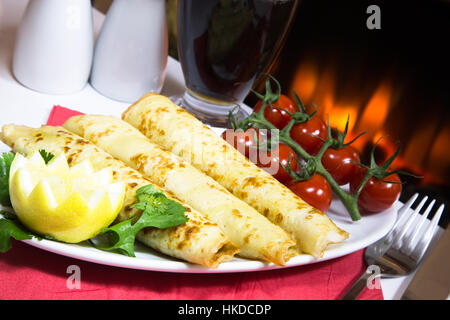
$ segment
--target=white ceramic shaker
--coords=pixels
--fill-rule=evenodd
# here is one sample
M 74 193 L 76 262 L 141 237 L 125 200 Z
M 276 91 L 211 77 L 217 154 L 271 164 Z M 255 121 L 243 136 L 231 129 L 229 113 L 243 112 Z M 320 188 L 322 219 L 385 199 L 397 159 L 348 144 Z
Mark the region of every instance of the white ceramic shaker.
M 36 91 L 52 94 L 67 94 L 79 91 L 87 84 L 91 68 L 94 44 L 91 0 L 29 0 L 28 4 L 17 33 L 13 57 L 12 71 L 17 80 L 25 86 Z
M 168 42 L 165 0 L 114 0 L 108 12 L 100 33 L 95 47 L 93 64 L 90 82 L 93 87 L 102 94 L 113 99 L 125 102 L 134 102 L 147 92 L 160 92 L 163 85 L 168 55 Z

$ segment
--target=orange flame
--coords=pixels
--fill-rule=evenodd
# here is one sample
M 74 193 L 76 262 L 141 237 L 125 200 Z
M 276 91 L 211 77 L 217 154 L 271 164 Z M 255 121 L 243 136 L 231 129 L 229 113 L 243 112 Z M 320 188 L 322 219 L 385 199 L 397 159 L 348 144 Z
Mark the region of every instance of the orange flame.
M 341 106 L 336 104 L 331 110 L 329 116 L 330 114 L 330 123 L 331 127 L 337 128 L 341 132 L 345 130 L 346 123 L 349 122 L 348 127 L 348 132 L 351 133 L 355 125 L 358 111 L 356 106 L 350 105 Z
M 317 88 L 314 94 L 313 101 L 318 107 L 318 115 L 326 118 L 330 113 L 334 105 L 335 101 L 334 95 L 335 87 L 335 77 L 334 70 L 329 67 L 326 71 L 322 72 L 321 76 L 318 82 Z
M 382 136 L 386 135 L 382 129 L 388 114 L 391 105 L 392 95 L 390 81 L 383 81 L 378 87 L 363 110 L 353 133 L 354 137 L 358 133 L 366 131 L 368 132 L 360 137 L 353 145 L 358 149 L 362 149 L 365 144 L 370 141 L 374 143 Z
M 350 141 L 362 132 L 368 131 L 351 145 L 360 151 L 367 152 L 367 146 L 377 143 L 384 153 L 378 153 L 378 156 L 390 157 L 398 147 L 394 140 L 389 137 L 390 130 L 386 125 L 390 110 L 396 104 L 394 93 L 392 79 L 385 78 L 368 98 L 352 91 L 350 100 L 343 97 L 350 92 L 336 92 L 337 79 L 335 71 L 336 64 L 331 62 L 327 65 L 321 65 L 311 60 L 299 65 L 295 73 L 290 89 L 291 93 L 295 90 L 305 104 L 309 113 L 315 110 L 310 103 L 315 103 L 318 108 L 318 116 L 327 121 L 329 116 L 331 126 L 343 131 L 349 116 L 349 124 L 346 142 Z M 450 125 L 437 128 L 438 121 L 430 121 L 405 136 L 410 136 L 407 140 L 401 153 L 392 164 L 392 169 L 399 168 L 414 172 L 418 175 L 424 176 L 422 183 L 431 182 L 446 183 L 441 181 L 447 174 L 450 155 L 448 144 L 450 140 Z M 385 137 L 379 141 L 380 137 Z
M 333 68 L 326 68 L 324 72 L 319 73 L 317 66 L 309 62 L 305 62 L 298 67 L 291 85 L 291 98 L 294 98 L 293 93 L 294 89 L 305 104 L 308 104 L 306 110 L 310 113 L 316 109 L 310 104 L 312 103 L 316 104 L 318 108 L 318 115 L 322 117 L 332 109 L 334 102 L 334 77 L 335 79 Z
M 294 79 L 292 83 L 290 92 L 295 91 L 304 102 L 307 103 L 311 102 L 312 95 L 313 95 L 317 85 L 318 79 L 318 72 L 314 64 L 308 63 L 302 63 L 298 68 L 294 76 Z
M 358 124 L 358 129 L 363 130 L 377 131 L 382 128 L 388 114 L 391 98 L 391 85 L 387 82 L 383 82 L 377 89 L 374 93 L 369 102 L 362 113 L 361 118 Z

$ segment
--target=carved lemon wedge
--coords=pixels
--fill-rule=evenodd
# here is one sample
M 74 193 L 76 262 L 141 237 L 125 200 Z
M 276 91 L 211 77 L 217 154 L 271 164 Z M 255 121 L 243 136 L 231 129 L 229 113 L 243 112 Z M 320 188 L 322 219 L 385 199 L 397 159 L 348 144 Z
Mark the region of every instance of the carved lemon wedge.
M 112 171 L 108 168 L 96 172 L 89 161 L 84 161 L 69 168 L 65 154 L 57 155 L 46 164 L 40 152 L 32 152 L 27 158 L 17 153 L 11 166 L 9 183 L 11 203 L 20 221 L 31 230 L 39 234 L 52 237 L 57 240 L 70 243 L 77 243 L 93 237 L 99 233 L 101 229 L 110 225 L 116 218 L 123 204 L 125 193 L 125 185 L 121 182 L 114 182 Z

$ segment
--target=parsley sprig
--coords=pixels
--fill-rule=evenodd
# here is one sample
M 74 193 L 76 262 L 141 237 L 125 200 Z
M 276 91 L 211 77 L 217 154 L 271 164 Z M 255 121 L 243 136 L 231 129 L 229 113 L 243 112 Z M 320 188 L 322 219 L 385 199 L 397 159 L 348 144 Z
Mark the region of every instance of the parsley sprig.
M 45 162 L 45 164 L 48 164 L 49 161 L 54 158 L 54 154 L 50 153 L 51 152 L 46 152 L 46 151 L 42 149 L 40 150 L 39 151 L 40 155 L 41 155 Z
M 116 252 L 135 258 L 134 249 L 135 238 L 138 232 L 147 227 L 154 227 L 162 229 L 177 226 L 188 222 L 188 217 L 184 215 L 186 208 L 179 203 L 166 197 L 162 192 L 158 190 L 152 185 L 148 185 L 138 189 L 136 192 L 137 203 L 130 207 L 142 210 L 142 214 L 138 217 L 134 217 L 116 224 L 110 227 L 103 229 L 100 233 L 99 242 L 95 241 L 90 241 L 94 246 L 99 249 Z M 101 239 L 101 235 L 106 235 L 106 238 Z

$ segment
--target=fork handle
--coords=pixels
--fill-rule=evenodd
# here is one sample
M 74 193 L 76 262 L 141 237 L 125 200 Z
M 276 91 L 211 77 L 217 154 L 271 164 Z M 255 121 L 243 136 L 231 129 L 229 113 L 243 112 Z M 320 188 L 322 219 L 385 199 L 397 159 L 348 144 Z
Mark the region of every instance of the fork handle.
M 340 300 L 355 300 L 367 285 L 367 280 L 368 282 L 370 275 L 371 277 L 371 273 L 366 270 L 352 286 L 341 298 Z

